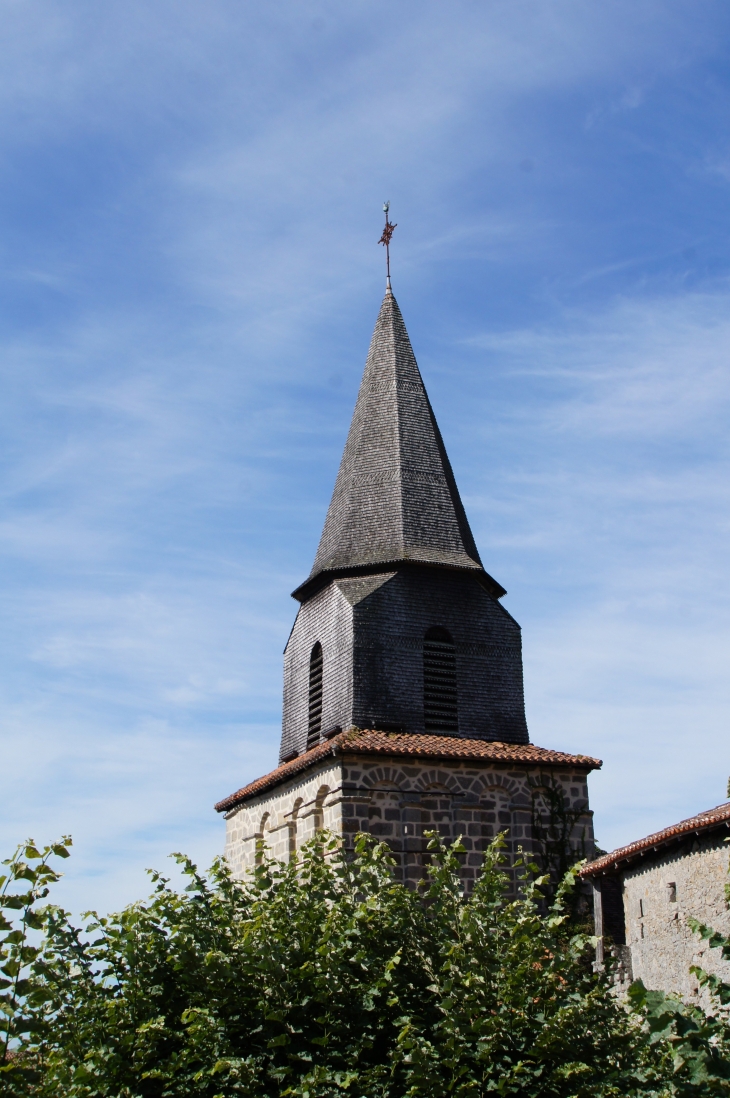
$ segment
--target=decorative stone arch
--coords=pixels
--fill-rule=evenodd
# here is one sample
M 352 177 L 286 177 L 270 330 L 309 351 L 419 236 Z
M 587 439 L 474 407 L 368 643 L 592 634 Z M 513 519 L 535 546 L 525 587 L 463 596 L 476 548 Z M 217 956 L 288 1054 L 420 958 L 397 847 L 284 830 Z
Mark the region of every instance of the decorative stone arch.
M 362 777 L 363 786 L 372 789 L 384 787 L 389 783 L 400 790 L 409 789 L 412 785 L 412 780 L 408 778 L 402 767 L 385 765 L 380 765 L 365 772 Z
M 396 775 L 385 777 L 369 782 L 366 780 L 364 784 L 368 786 L 372 791 L 387 790 L 394 790 L 401 794 L 402 790 L 401 784 L 395 779 Z
M 523 788 L 522 784 L 504 774 L 497 772 L 480 775 L 476 778 L 473 785 L 474 792 L 479 796 L 480 800 L 484 798 L 488 791 L 501 789 L 512 800 L 522 792 Z
M 315 833 L 324 829 L 324 803 L 330 792 L 330 788 L 327 784 L 320 786 L 315 799 L 313 815 L 313 823 Z
M 290 815 L 288 827 L 288 858 L 290 862 L 296 861 L 297 849 L 297 834 L 299 818 L 299 813 L 303 803 L 303 799 L 300 795 L 294 802 Z
M 441 787 L 451 795 L 457 795 L 462 792 L 462 786 L 456 776 L 449 771 L 434 767 L 427 770 L 423 770 L 419 776 L 417 786 L 422 793 L 428 788 Z
M 423 782 L 420 789 L 421 801 L 425 810 L 430 811 L 438 810 L 442 812 L 447 811 L 451 812 L 453 796 L 455 791 L 447 784 L 439 781 Z
M 255 844 L 255 865 L 261 865 L 263 861 L 264 853 L 266 849 L 266 833 L 270 818 L 270 811 L 265 811 L 262 816 L 259 827 L 254 836 Z
M 421 776 L 420 784 L 421 800 L 421 835 L 428 831 L 437 831 L 446 843 L 454 839 L 454 820 L 453 797 L 459 790 L 454 781 L 443 781 L 444 775 L 439 772 L 432 772 Z M 424 835 L 422 852 L 426 853 L 427 841 Z
M 453 798 L 456 791 L 444 782 L 438 781 L 421 782 L 420 794 L 422 802 L 425 808 L 430 811 L 437 809 L 439 811 L 451 811 Z
M 483 782 L 479 800 L 479 807 L 483 829 L 482 838 L 492 838 L 501 831 L 506 831 L 508 840 L 511 836 L 512 816 L 512 807 L 514 788 L 509 787 L 515 783 L 504 782 L 495 779 Z

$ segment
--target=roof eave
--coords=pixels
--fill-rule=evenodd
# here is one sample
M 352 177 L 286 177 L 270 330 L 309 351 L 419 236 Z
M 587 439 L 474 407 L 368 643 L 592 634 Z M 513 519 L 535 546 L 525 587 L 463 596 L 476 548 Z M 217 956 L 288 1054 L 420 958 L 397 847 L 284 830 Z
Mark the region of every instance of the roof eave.
M 247 802 L 252 801 L 316 765 L 336 756 L 363 755 L 379 757 L 416 758 L 439 758 L 476 763 L 481 759 L 495 766 L 531 765 L 549 768 L 570 767 L 588 772 L 602 767 L 602 761 L 589 756 L 581 756 L 560 752 L 548 752 L 533 745 L 519 744 L 507 744 L 494 740 L 475 741 L 513 750 L 530 747 L 546 753 L 540 757 L 530 760 L 506 756 L 449 755 L 446 748 L 435 745 L 433 751 L 423 750 L 417 753 L 399 750 L 396 736 L 379 750 L 362 744 L 361 737 L 368 734 L 367 730 L 352 729 L 338 734 L 331 739 L 278 767 L 268 775 L 254 781 L 215 805 L 215 812 L 227 813 Z M 469 742 L 472 738 L 462 737 L 452 737 L 456 742 Z M 433 737 L 441 742 L 445 737 Z
M 401 567 L 437 568 L 473 575 L 490 594 L 497 600 L 507 594 L 507 590 L 478 564 L 464 565 L 407 557 L 385 559 L 362 564 L 321 570 L 311 575 L 291 593 L 291 597 L 300 602 L 304 602 L 322 588 L 335 579 L 348 577 L 368 575 Z
M 681 843 L 695 836 L 708 834 L 715 830 L 730 829 L 730 814 L 728 817 L 711 819 L 704 823 L 693 819 L 684 829 L 676 830 L 663 837 L 661 832 L 640 841 L 633 849 L 621 848 L 588 864 L 581 869 L 579 877 L 588 878 L 618 874 L 632 867 L 650 855 Z

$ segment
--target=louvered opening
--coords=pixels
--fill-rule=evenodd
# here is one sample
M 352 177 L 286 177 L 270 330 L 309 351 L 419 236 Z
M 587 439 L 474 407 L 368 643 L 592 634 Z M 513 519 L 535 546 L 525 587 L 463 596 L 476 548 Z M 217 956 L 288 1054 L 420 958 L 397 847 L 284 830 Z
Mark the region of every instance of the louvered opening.
M 457 686 L 455 645 L 449 633 L 443 628 L 433 628 L 428 630 L 425 636 L 423 652 L 424 658 L 424 705 L 425 727 L 426 732 L 448 734 L 458 734 Z
M 318 641 L 313 647 L 310 658 L 307 750 L 319 743 L 321 733 L 322 721 L 323 675 L 323 654 L 321 645 Z

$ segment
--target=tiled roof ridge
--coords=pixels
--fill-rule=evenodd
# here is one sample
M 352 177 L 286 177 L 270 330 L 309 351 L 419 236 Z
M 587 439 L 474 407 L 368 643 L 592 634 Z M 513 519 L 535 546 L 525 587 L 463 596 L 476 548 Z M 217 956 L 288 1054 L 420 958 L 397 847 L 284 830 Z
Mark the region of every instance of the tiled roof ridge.
M 638 855 L 674 839 L 679 839 L 686 835 L 710 829 L 725 822 L 730 826 L 730 800 L 714 808 L 706 810 L 643 838 L 626 845 L 604 855 L 583 867 L 580 874 L 583 877 L 590 877 L 618 867 L 621 861 L 631 861 Z
M 602 761 L 589 756 L 571 754 L 538 747 L 532 744 L 509 744 L 498 741 L 434 735 L 390 732 L 352 728 L 340 733 L 248 784 L 215 805 L 215 811 L 226 812 L 247 799 L 257 795 L 308 769 L 313 765 L 329 757 L 345 754 L 349 751 L 366 754 L 449 759 L 482 759 L 498 762 L 512 763 L 529 762 L 550 766 L 577 766 L 589 770 L 601 768 Z

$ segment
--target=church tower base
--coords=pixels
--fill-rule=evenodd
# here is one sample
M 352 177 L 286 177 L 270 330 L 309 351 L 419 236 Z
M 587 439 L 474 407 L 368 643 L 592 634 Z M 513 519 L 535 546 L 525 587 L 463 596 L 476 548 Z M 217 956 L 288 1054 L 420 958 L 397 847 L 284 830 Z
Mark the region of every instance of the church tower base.
M 461 877 L 468 890 L 477 874 L 486 848 L 495 834 L 506 831 L 507 853 L 510 863 L 521 845 L 529 853 L 540 854 L 538 838 L 532 831 L 536 811 L 543 817 L 547 800 L 542 790 L 562 790 L 564 805 L 575 821 L 572 840 L 576 858 L 593 856 L 592 814 L 588 808 L 587 774 L 601 765 L 599 760 L 535 747 L 450 737 L 352 730 L 338 735 L 247 786 L 215 806 L 227 821 L 226 858 L 237 878 L 255 866 L 263 851 L 283 862 L 293 860 L 304 843 L 323 827 L 340 836 L 346 849 L 351 849 L 358 831 L 388 842 L 396 859 L 398 879 L 413 887 L 424 875 L 427 856 L 425 832 L 434 830 L 448 842 L 460 837 L 466 851 Z

